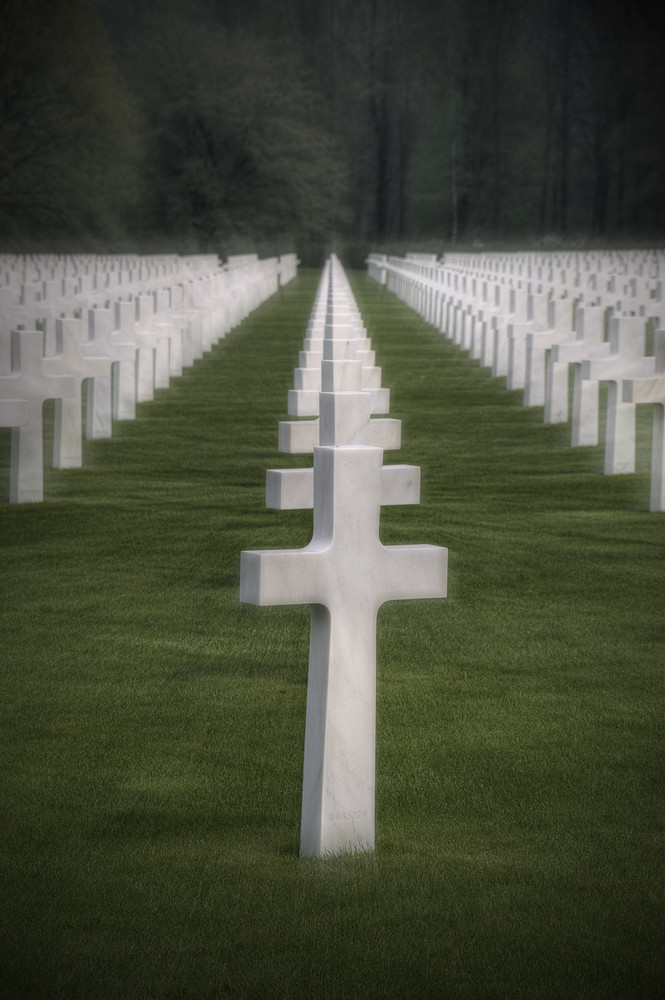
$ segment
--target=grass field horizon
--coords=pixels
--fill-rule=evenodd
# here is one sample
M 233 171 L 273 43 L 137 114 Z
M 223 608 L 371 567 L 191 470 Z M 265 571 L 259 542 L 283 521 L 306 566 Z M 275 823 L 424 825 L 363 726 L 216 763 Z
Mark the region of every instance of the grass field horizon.
M 449 548 L 449 598 L 387 604 L 378 615 L 376 852 L 307 862 L 298 858 L 309 626 L 308 608 L 253 608 L 238 603 L 239 563 L 242 549 L 292 548 L 309 542 L 312 512 L 265 510 L 265 469 L 311 464 L 311 457 L 280 455 L 276 438 L 320 274 L 307 269 L 127 422 L 115 423 L 111 441 L 85 441 L 82 470 L 46 470 L 44 504 L 8 505 L 8 434 L 0 437 L 0 543 L 2 547 L 2 947 L 0 990 L 6 998 L 180 1000 L 279 998 L 643 998 L 664 992 L 663 809 L 665 514 L 649 514 L 649 407 L 640 408 L 637 474 L 604 477 L 602 448 L 569 448 L 569 425 L 544 426 L 541 408 L 530 408 L 361 271 L 348 274 L 392 398 L 390 416 L 402 418 L 402 448 L 385 459 L 422 466 L 421 506 L 385 508 L 380 522 L 383 543 L 435 543 Z

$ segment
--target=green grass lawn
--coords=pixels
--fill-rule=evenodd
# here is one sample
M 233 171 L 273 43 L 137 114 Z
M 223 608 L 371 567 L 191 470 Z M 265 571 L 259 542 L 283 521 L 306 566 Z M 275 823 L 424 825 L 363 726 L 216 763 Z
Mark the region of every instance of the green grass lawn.
M 444 544 L 450 551 L 448 600 L 386 604 L 378 619 L 377 850 L 372 854 L 317 862 L 298 859 L 309 618 L 308 608 L 255 608 L 238 604 L 240 550 L 306 545 L 312 513 L 265 510 L 264 470 L 312 461 L 277 453 L 277 432 L 320 273 L 305 271 L 127 423 L 115 423 L 113 440 L 85 442 L 83 470 L 46 471 L 44 504 L 8 505 L 8 432 L 0 438 L 2 868 L 2 998 L 145 1000 L 432 998 L 646 998 L 665 990 L 663 878 L 663 762 L 665 634 L 665 515 L 649 513 L 649 407 L 641 414 L 637 475 L 604 477 L 602 448 L 570 449 L 569 426 L 544 427 L 541 416 L 384 290 L 359 272 L 349 275 L 391 394 L 391 415 L 403 418 L 402 449 L 386 460 L 422 465 L 421 506 L 384 509 L 383 542 Z

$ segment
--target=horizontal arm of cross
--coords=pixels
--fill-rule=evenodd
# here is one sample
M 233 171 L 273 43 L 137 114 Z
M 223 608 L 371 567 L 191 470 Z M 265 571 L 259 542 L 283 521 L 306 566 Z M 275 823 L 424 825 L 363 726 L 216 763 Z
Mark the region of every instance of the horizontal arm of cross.
M 268 470 L 266 474 L 266 506 L 271 509 L 288 510 L 313 508 L 314 495 L 313 468 L 298 469 Z M 416 505 L 420 503 L 420 467 L 405 465 L 388 465 L 381 468 L 381 506 Z
M 623 384 L 622 398 L 624 402 L 641 403 L 656 403 L 665 404 L 665 375 L 659 375 L 649 378 L 624 379 Z
M 308 604 L 330 605 L 329 571 L 326 567 L 328 546 L 318 547 L 311 543 L 305 549 L 249 551 L 241 552 L 240 602 L 259 606 Z M 381 578 L 372 580 L 370 585 L 378 589 L 371 595 L 375 608 L 390 600 L 445 598 L 447 593 L 447 548 L 429 545 L 381 546 Z
M 320 571 L 322 560 L 321 551 L 309 546 L 303 549 L 248 551 L 241 552 L 240 602 L 261 606 L 303 604 L 325 604 L 325 593 Z
M 278 428 L 278 448 L 280 452 L 290 454 L 311 454 L 315 446 L 319 444 L 319 419 L 298 421 L 280 421 Z M 382 448 L 384 451 L 399 450 L 401 446 L 401 420 L 394 418 L 380 418 L 369 420 L 354 440 L 348 444 L 359 444 Z
M 431 545 L 408 545 L 404 546 L 383 546 L 385 565 L 383 572 L 384 594 L 381 603 L 392 600 L 443 598 L 447 597 L 447 558 L 448 552 L 447 548 Z
M 288 412 L 291 416 L 308 417 L 314 417 L 319 415 L 320 401 L 320 393 L 318 389 L 291 389 L 288 394 Z M 368 387 L 361 390 L 369 392 L 371 399 L 371 412 L 375 414 L 389 413 L 389 389 L 378 387 Z
M 647 357 L 623 359 L 615 355 L 602 359 L 586 359 L 582 364 L 582 378 L 588 380 L 621 382 L 625 378 L 639 378 L 648 377 L 653 374 L 655 362 L 653 357 Z

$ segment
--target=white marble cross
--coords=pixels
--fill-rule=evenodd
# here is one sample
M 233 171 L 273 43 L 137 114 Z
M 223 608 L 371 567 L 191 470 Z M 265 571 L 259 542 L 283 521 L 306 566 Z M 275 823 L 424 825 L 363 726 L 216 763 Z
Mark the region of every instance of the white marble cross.
M 87 437 L 101 436 L 94 433 L 94 416 L 99 380 L 110 382 L 111 364 L 108 358 L 96 353 L 96 345 L 89 341 L 84 341 L 82 320 L 77 318 L 56 319 L 56 355 L 50 361 L 53 374 L 73 376 L 75 390 L 73 398 L 60 398 L 55 401 L 53 464 L 55 468 L 80 468 L 82 464 L 82 384 L 85 379 L 89 380 L 87 400 Z M 111 415 L 109 403 L 107 418 L 110 435 Z
M 550 411 L 558 411 L 558 417 L 568 418 L 569 364 L 573 370 L 573 389 L 571 445 L 575 447 L 597 445 L 599 429 L 599 387 L 597 381 L 591 381 L 583 377 L 583 361 L 607 356 L 609 347 L 605 340 L 605 308 L 598 306 L 577 306 L 574 325 L 575 340 L 562 344 L 553 344 L 547 364 L 547 392 L 549 400 Z
M 44 333 L 37 330 L 12 330 L 12 370 L 10 374 L 0 376 L 0 399 L 3 403 L 3 424 L 12 426 L 10 489 L 10 503 L 43 502 L 43 429 L 42 410 L 44 401 L 52 399 L 74 398 L 76 381 L 73 376 L 59 374 L 57 360 L 43 357 Z
M 446 551 L 434 546 L 383 546 L 379 538 L 379 518 L 384 480 L 381 449 L 366 447 L 337 448 L 318 445 L 314 451 L 314 525 L 311 543 L 302 549 L 242 553 L 240 600 L 259 605 L 311 604 L 311 626 L 300 855 L 315 856 L 347 850 L 365 850 L 374 848 L 376 618 L 379 607 L 386 601 L 413 598 L 446 597 Z
M 120 335 L 122 341 L 133 344 L 135 349 L 135 387 L 134 391 L 135 403 L 145 402 L 154 400 L 155 378 L 155 358 L 157 347 L 157 337 L 152 333 L 139 330 L 136 320 L 136 302 L 132 300 L 119 300 L 115 305 L 114 324 Z
M 362 365 L 360 361 L 327 359 L 322 362 L 320 404 L 320 444 L 313 445 L 313 469 L 277 470 L 267 474 L 268 505 L 285 509 L 313 506 L 313 533 L 311 543 L 302 549 L 242 552 L 240 600 L 257 605 L 310 604 L 311 623 L 300 856 L 316 856 L 373 849 L 375 836 L 376 617 L 379 607 L 389 600 L 446 597 L 447 549 L 429 545 L 383 546 L 379 536 L 380 507 L 385 503 L 419 503 L 419 469 L 408 466 L 383 466 L 383 448 L 345 442 L 356 439 L 370 422 L 371 396 L 360 389 Z
M 113 419 L 121 420 L 134 419 L 136 414 L 136 368 L 137 352 L 133 342 L 121 332 L 119 321 L 119 309 L 124 303 L 116 302 L 114 310 L 98 308 L 88 311 L 88 330 L 93 342 L 93 348 L 110 360 L 113 373 L 112 386 L 110 380 L 101 383 L 95 390 L 95 403 L 101 408 L 110 405 Z M 102 424 L 102 434 L 91 433 L 89 421 L 88 436 L 111 436 L 111 422 L 107 419 L 106 429 Z
M 548 307 L 548 297 L 546 293 L 540 292 L 531 292 L 527 295 L 526 316 L 521 322 L 516 320 L 508 324 L 507 330 L 508 344 L 508 363 L 507 388 L 513 390 L 526 388 L 527 337 L 531 332 L 541 332 L 547 329 Z
M 573 320 L 573 303 L 566 299 L 549 299 L 548 306 L 547 330 L 534 330 L 527 335 L 526 363 L 526 374 L 524 398 L 524 406 L 539 406 L 546 404 L 545 377 L 547 351 L 556 343 L 563 343 L 574 339 Z
M 136 297 L 135 301 L 137 330 L 155 346 L 154 361 L 154 388 L 169 388 L 170 382 L 170 336 L 171 330 L 160 330 L 156 322 L 154 312 L 154 296 L 147 294 L 141 294 Z
M 635 404 L 622 400 L 622 383 L 624 379 L 651 376 L 655 370 L 655 358 L 645 355 L 646 337 L 646 323 L 643 317 L 612 317 L 609 322 L 609 339 L 604 356 L 597 356 L 585 360 L 581 367 L 582 387 L 604 381 L 608 382 L 607 412 L 605 438 L 604 473 L 608 475 L 631 473 L 635 471 L 636 424 Z M 598 380 L 593 383 L 585 380 Z
M 632 378 L 624 378 L 623 385 L 622 398 L 624 402 L 637 404 L 644 403 L 653 404 L 652 460 L 651 470 L 650 511 L 655 512 L 665 511 L 665 330 L 657 330 L 654 338 L 655 371 L 652 377 Z
M 510 361 L 509 330 L 514 329 L 516 324 L 520 324 L 526 321 L 528 317 L 528 293 L 526 289 L 506 286 L 503 289 L 503 302 L 505 311 L 494 317 L 492 323 L 494 338 L 492 360 L 492 374 L 494 378 L 505 374 L 510 381 Z

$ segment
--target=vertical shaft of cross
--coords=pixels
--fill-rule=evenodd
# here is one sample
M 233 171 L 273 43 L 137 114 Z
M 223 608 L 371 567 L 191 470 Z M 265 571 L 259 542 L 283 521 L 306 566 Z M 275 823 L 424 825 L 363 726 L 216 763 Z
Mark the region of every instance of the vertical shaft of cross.
M 373 849 L 375 841 L 376 641 L 376 619 L 350 607 L 344 619 L 320 605 L 313 605 L 311 611 L 310 652 L 308 677 L 300 845 L 300 856 L 320 856 L 327 853 Z
M 655 512 L 665 511 L 665 330 L 656 330 L 654 340 L 654 375 L 647 377 L 625 378 L 623 382 L 623 401 L 629 403 L 653 403 L 652 459 L 651 472 L 650 511 Z
M 381 547 L 378 536 L 381 493 L 381 450 L 316 447 L 314 454 L 314 511 L 313 544 L 320 548 L 327 565 L 325 604 L 312 605 L 311 618 L 301 824 L 300 856 L 319 856 L 344 850 L 371 850 L 374 846 L 376 657 L 376 612 L 382 586 Z

